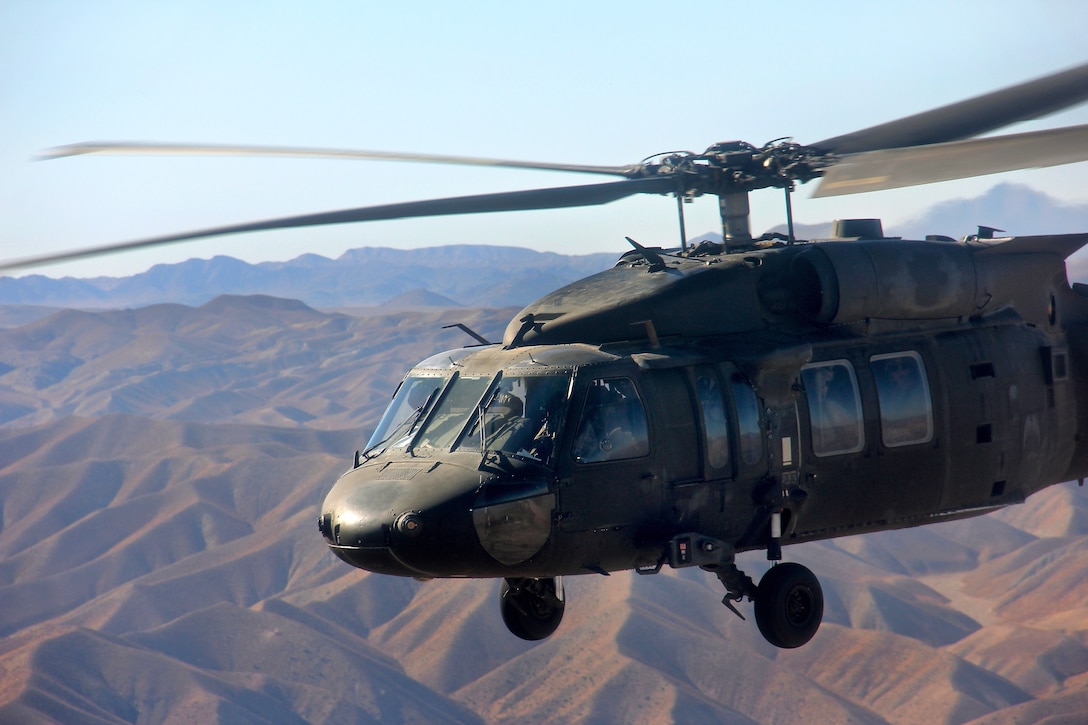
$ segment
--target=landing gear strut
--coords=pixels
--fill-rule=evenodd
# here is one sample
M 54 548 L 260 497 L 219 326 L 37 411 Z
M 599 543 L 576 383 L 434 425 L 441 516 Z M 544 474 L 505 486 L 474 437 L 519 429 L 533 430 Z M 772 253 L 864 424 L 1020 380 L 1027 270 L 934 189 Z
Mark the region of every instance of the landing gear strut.
M 796 563 L 775 564 L 763 577 L 757 587 L 752 579 L 736 566 L 733 547 L 723 541 L 693 533 L 673 537 L 665 556 L 672 567 L 698 566 L 715 574 L 727 591 L 721 602 L 740 618 L 745 619 L 734 603 L 746 598 L 755 603 L 754 610 L 757 626 L 767 641 L 780 648 L 795 648 L 804 645 L 814 636 L 822 620 L 824 604 L 822 589 L 815 575 L 808 568 Z M 774 545 L 767 553 L 773 561 L 781 557 L 780 548 Z
M 557 577 L 540 579 L 528 578 L 505 578 L 499 589 L 500 610 L 503 620 L 510 632 L 522 639 L 532 641 L 544 639 L 554 633 L 562 619 L 565 608 L 561 578 Z
M 755 602 L 754 610 L 757 626 L 767 641 L 780 648 L 794 648 L 802 646 L 814 636 L 820 625 L 823 613 L 823 598 L 822 589 L 815 575 L 804 566 L 791 562 L 775 565 L 763 576 L 758 586 L 731 561 L 713 569 L 727 591 L 722 603 L 743 619 L 733 603 L 746 597 Z

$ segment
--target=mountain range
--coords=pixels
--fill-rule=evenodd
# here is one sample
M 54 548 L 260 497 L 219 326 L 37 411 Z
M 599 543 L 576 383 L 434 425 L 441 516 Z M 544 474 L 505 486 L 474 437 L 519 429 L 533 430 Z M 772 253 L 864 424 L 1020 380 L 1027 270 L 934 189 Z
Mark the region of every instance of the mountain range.
M 369 250 L 351 254 L 382 275 L 355 277 L 385 302 L 401 295 L 404 306 L 363 304 L 327 295 L 321 276 L 282 275 L 299 299 L 255 293 L 217 294 L 226 275 L 234 260 L 187 265 L 185 283 L 181 268 L 152 270 L 174 298 L 139 305 L 136 279 L 99 281 L 84 306 L 29 294 L 0 309 L 0 723 L 511 723 L 515 722 L 846 723 L 1082 723 L 1088 708 L 1088 493 L 1074 482 L 1049 488 L 1021 505 L 965 521 L 787 547 L 784 558 L 806 564 L 819 576 L 826 596 L 825 621 L 812 642 L 797 650 L 777 650 L 761 638 L 745 602 L 743 622 L 723 607 L 717 578 L 696 569 L 568 577 L 566 619 L 552 638 L 532 644 L 509 635 L 499 616 L 496 581 L 401 579 L 354 570 L 330 554 L 315 525 L 320 501 L 371 431 L 406 368 L 427 356 L 473 342 L 451 324 L 462 323 L 494 341 L 533 290 L 513 287 L 501 306 L 469 303 L 504 273 L 495 248 L 455 248 L 444 281 L 439 271 L 420 273 L 400 288 L 381 286 L 437 254 Z M 562 258 L 512 250 L 522 280 L 611 264 L 612 259 Z M 738 563 L 756 578 L 768 567 L 760 552 L 749 552 Z M 309 259 L 315 270 L 348 264 Z
M 611 266 L 619 255 L 612 253 L 569 256 L 512 247 L 454 245 L 413 250 L 366 248 L 351 250 L 335 260 L 311 254 L 288 261 L 252 264 L 225 256 L 155 266 L 146 272 L 123 278 L 56 279 L 36 274 L 18 278 L 0 278 L 0 305 L 25 305 L 84 308 L 133 307 L 164 303 L 199 305 L 223 294 L 244 295 L 264 294 L 304 301 L 311 306 L 327 308 L 368 306 L 401 307 L 436 306 L 520 306 L 556 288 Z

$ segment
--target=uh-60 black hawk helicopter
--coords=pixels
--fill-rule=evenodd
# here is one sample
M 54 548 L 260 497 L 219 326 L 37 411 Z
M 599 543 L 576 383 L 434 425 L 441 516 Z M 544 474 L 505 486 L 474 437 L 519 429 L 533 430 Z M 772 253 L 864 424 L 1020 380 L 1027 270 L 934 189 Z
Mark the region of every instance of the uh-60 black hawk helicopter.
M 822 618 L 823 596 L 815 575 L 797 563 L 774 564 L 756 585 L 735 563 L 737 553 L 760 549 L 778 563 L 783 545 L 973 516 L 1021 501 L 1046 486 L 1088 475 L 1088 286 L 1068 284 L 1064 260 L 1088 242 L 1088 234 L 995 238 L 989 228 L 963 240 L 885 238 L 878 220 L 841 221 L 832 240 L 803 242 L 788 234 L 752 238 L 748 224 L 748 192 L 771 187 L 791 191 L 797 183 L 823 177 L 817 195 L 852 193 L 1088 159 L 1088 125 L 981 139 L 971 137 L 1088 100 L 1088 64 L 984 96 L 805 146 L 780 140 L 758 148 L 743 142 L 718 143 L 700 154 L 672 152 L 632 166 L 584 166 L 373 152 L 133 144 L 82 144 L 49 151 L 51 156 L 96 152 L 282 153 L 491 165 L 616 175 L 614 182 L 403 203 L 243 224 L 16 262 L 24 265 L 229 233 L 379 219 L 593 205 L 640 193 L 675 195 L 680 202 L 704 194 L 720 198 L 724 242 L 668 250 L 637 245 L 612 268 L 548 294 L 525 308 L 508 326 L 502 341 L 437 354 L 411 368 L 355 465 L 336 482 L 320 509 L 319 530 L 338 557 L 359 568 L 402 577 L 499 577 L 501 614 L 512 633 L 529 641 L 549 636 L 559 625 L 565 605 L 561 576 L 697 566 L 715 574 L 725 587 L 725 606 L 750 598 L 760 632 L 777 647 L 800 647 L 814 635 Z

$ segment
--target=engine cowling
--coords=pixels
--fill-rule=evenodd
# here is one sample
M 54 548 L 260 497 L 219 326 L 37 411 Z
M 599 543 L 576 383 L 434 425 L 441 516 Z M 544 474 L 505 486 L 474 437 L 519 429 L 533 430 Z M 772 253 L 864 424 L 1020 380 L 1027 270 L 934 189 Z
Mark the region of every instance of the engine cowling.
M 828 242 L 813 246 L 797 256 L 793 262 L 793 272 L 802 283 L 799 288 L 810 290 L 801 301 L 799 312 L 811 321 L 832 324 L 850 323 L 869 318 L 890 319 L 934 319 L 967 316 L 985 306 L 986 300 L 979 295 L 978 272 L 971 250 L 962 244 L 893 240 Z

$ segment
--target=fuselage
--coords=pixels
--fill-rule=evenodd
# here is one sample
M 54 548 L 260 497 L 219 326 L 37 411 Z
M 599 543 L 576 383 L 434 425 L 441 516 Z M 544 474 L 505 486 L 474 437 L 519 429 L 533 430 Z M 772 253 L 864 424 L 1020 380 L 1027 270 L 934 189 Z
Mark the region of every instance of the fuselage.
M 670 543 L 687 532 L 713 538 L 739 551 L 769 547 L 778 517 L 782 545 L 974 515 L 1019 501 L 1044 486 L 1088 474 L 1085 326 L 1088 322 L 1088 296 L 1065 281 L 1063 259 L 1086 239 L 1046 237 L 1032 246 L 1024 239 L 988 244 L 880 241 L 781 246 L 744 255 L 677 259 L 664 269 L 640 258 L 543 298 L 512 321 L 503 344 L 439 353 L 410 370 L 369 443 L 326 498 L 319 525 L 331 548 L 346 562 L 375 572 L 418 577 L 544 577 L 635 568 L 654 571 L 666 561 Z M 903 255 L 928 269 L 902 265 Z

